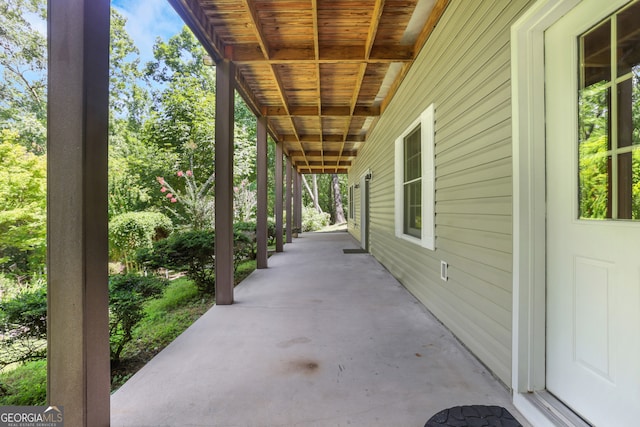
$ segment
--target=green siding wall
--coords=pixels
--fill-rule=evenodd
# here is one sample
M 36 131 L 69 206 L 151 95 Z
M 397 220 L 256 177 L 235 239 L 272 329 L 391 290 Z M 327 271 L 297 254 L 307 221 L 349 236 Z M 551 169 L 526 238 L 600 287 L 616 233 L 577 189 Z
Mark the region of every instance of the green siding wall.
M 511 382 L 512 236 L 511 96 L 510 77 L 510 26 L 533 1 L 527 0 L 452 0 L 441 20 L 363 147 L 350 173 L 350 183 L 356 183 L 368 168 L 373 172 L 370 199 L 370 245 L 372 254 L 380 261 L 485 364 L 507 385 Z M 435 137 L 436 191 L 436 251 L 430 251 L 394 236 L 394 141 L 430 103 L 435 103 L 436 133 Z M 449 263 L 449 281 L 440 280 L 440 260 Z M 350 222 L 350 232 L 358 239 L 361 231 Z M 356 192 L 356 218 L 360 213 L 359 196 Z

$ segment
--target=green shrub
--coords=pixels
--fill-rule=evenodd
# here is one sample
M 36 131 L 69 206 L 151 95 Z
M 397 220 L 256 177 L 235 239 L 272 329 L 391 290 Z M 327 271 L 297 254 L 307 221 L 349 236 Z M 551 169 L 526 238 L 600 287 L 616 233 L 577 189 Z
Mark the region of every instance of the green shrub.
M 302 232 L 311 231 L 315 231 L 327 226 L 330 225 L 330 214 L 326 212 L 320 213 L 318 212 L 312 207 L 303 206 L 302 213 Z
M 111 276 L 109 281 L 110 303 L 110 347 L 111 361 L 117 364 L 120 360 L 121 353 L 125 345 L 133 339 L 132 330 L 144 316 L 143 303 L 148 300 L 161 294 L 162 290 L 167 287 L 167 281 L 153 276 L 145 277 L 132 274 Z
M 160 298 L 147 301 L 144 305 L 144 317 L 135 329 L 134 334 L 134 341 L 123 351 L 123 357 L 131 356 L 136 357 L 138 353 L 154 353 L 167 345 L 186 329 L 212 305 L 212 298 L 202 298 L 200 292 L 191 280 L 184 277 L 172 281 L 165 290 Z
M 46 357 L 47 307 L 46 283 L 43 281 L 22 289 L 16 295 L 0 301 L 0 342 L 0 368 L 13 363 L 41 359 Z
M 10 371 L 6 372 L 0 373 L 0 406 L 21 406 L 42 405 L 46 404 L 47 375 L 46 360 L 39 360 L 26 363 L 21 365 Z
M 215 234 L 213 230 L 192 230 L 174 233 L 168 238 L 153 243 L 152 249 L 139 251 L 137 259 L 141 263 L 154 269 L 161 268 L 167 268 L 185 272 L 203 294 L 213 294 L 215 290 L 215 258 L 214 254 L 215 248 Z
M 167 237 L 171 232 L 173 228 L 172 222 L 166 215 L 156 212 L 128 212 L 114 217 L 109 224 L 109 237 L 111 258 L 115 260 L 121 260 L 125 265 L 126 270 L 130 271 L 136 267 L 134 264 L 136 251 L 145 248 L 151 248 L 154 241 Z
M 257 247 L 256 232 L 257 226 L 255 221 L 250 221 L 248 222 L 238 222 L 234 223 L 234 248 L 235 246 L 234 260 L 236 260 L 235 267 L 237 269 L 237 262 L 246 259 L 256 259 L 257 253 Z
M 196 300 L 199 296 L 198 288 L 188 279 L 184 277 L 171 281 L 164 290 L 161 297 L 148 301 L 145 305 L 146 318 L 153 318 L 157 316 L 161 317 L 167 312 L 187 304 L 192 301 Z
M 214 295 L 215 291 L 215 232 L 211 230 L 191 230 L 174 233 L 168 238 L 154 243 L 152 249 L 144 249 L 138 252 L 137 258 L 138 262 L 152 269 L 165 268 L 182 271 L 193 281 L 202 294 Z M 234 231 L 234 268 L 241 261 L 255 256 L 255 244 L 245 231 Z

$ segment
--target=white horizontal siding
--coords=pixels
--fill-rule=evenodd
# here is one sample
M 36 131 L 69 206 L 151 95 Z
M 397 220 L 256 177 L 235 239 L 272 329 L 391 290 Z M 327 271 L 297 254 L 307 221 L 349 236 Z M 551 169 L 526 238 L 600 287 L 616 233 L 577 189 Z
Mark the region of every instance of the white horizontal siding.
M 370 169 L 373 174 L 370 189 L 370 247 L 372 253 L 506 384 L 511 382 L 512 210 L 510 47 L 509 38 L 510 26 L 532 1 L 528 0 L 452 0 L 440 21 L 392 100 L 384 110 L 375 128 L 362 147 L 350 173 L 350 183 L 356 183 L 365 170 Z M 430 103 L 435 103 L 436 227 L 436 251 L 430 251 L 394 236 L 394 141 Z M 440 280 L 440 260 L 449 263 L 449 281 Z

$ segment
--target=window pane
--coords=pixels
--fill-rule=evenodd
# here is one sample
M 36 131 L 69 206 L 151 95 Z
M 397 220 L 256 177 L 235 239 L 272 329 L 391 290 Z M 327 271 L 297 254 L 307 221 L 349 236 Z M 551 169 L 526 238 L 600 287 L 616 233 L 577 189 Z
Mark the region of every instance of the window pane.
M 421 229 L 422 225 L 421 220 L 421 181 L 416 181 L 404 185 L 404 191 L 404 233 L 421 239 Z
M 413 180 L 421 177 L 421 150 L 420 125 L 415 130 L 405 137 L 404 142 L 405 173 L 405 182 Z
M 583 67 L 582 74 L 583 78 L 582 83 L 583 88 L 599 82 L 611 80 L 611 56 L 610 39 L 611 35 L 610 31 L 611 23 L 607 20 L 583 36 L 583 55 L 582 59 Z
M 617 17 L 617 24 L 618 32 L 617 36 L 618 50 L 618 71 L 617 75 L 620 76 L 627 74 L 640 64 L 640 2 L 624 10 Z

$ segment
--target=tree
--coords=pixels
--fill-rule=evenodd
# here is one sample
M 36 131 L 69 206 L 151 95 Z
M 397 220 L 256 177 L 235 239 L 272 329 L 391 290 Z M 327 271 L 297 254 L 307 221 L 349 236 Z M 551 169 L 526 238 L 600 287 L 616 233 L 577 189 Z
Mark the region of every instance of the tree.
M 310 187 L 304 175 L 302 175 L 302 180 L 304 184 L 310 198 L 317 213 L 323 213 L 323 211 L 319 204 L 317 178 L 316 174 L 312 174 L 313 184 L 313 191 Z
M 0 157 L 4 165 L 0 170 L 0 266 L 9 267 L 18 274 L 30 274 L 37 270 L 44 264 L 46 253 L 46 163 L 44 158 L 28 152 L 26 148 L 16 142 L 19 138 L 17 132 L 4 129 L 0 131 Z
M 335 209 L 334 223 L 339 224 L 345 223 L 346 219 L 344 214 L 343 205 L 340 182 L 337 174 L 332 174 L 333 194 L 333 198 Z
M 200 177 L 213 175 L 214 156 L 215 116 L 215 69 L 204 65 L 205 51 L 188 28 L 184 27 L 181 32 L 165 42 L 158 39 L 154 46 L 154 60 L 146 65 L 146 77 L 156 82 L 153 98 L 153 109 L 151 117 L 145 124 L 145 142 L 177 154 L 178 168 L 182 170 L 191 170 Z
M 211 174 L 205 181 L 199 183 L 191 170 L 184 171 L 178 171 L 176 175 L 179 179 L 178 184 L 173 186 L 163 177 L 156 177 L 160 187 L 159 192 L 165 204 L 165 208 L 176 218 L 177 222 L 185 228 L 193 230 L 200 230 L 214 228 L 214 199 L 210 193 L 213 187 L 215 175 Z
M 46 87 L 47 45 L 44 33 L 35 28 L 33 22 L 46 24 L 46 0 L 0 0 L 0 67 L 4 76 L 0 82 L 0 129 L 11 129 L 17 132 L 18 136 L 17 142 L 32 152 L 40 154 L 46 152 Z

